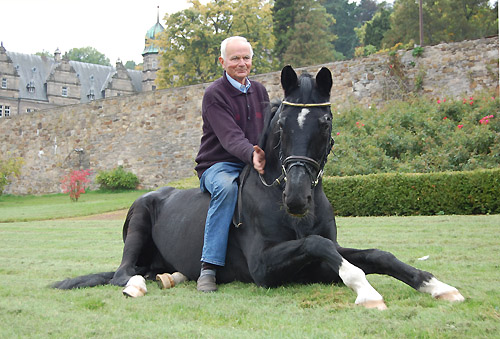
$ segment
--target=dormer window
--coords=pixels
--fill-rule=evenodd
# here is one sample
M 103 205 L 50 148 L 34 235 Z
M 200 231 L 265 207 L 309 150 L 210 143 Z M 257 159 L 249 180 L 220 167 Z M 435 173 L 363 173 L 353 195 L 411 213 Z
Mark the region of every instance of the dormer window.
M 1 84 L 1 88 L 4 89 L 8 88 L 7 87 L 7 78 L 2 78 Z
M 87 98 L 91 101 L 95 100 L 95 98 L 94 89 L 90 89 L 89 91 L 89 95 L 88 93 Z
M 63 97 L 67 97 L 68 95 L 68 87 L 64 86 L 63 85 L 61 94 Z
M 31 80 L 27 85 L 26 87 L 29 93 L 34 93 L 35 91 L 35 85 L 33 80 Z

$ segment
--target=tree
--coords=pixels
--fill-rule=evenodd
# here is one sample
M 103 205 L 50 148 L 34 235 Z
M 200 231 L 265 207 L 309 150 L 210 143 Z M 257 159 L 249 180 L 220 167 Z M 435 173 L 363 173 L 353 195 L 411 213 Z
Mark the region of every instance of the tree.
M 354 30 L 358 25 L 358 21 L 356 17 L 357 8 L 356 3 L 352 2 L 351 3 L 347 0 L 325 0 L 324 5 L 327 12 L 333 16 L 335 20 L 335 24 L 332 26 L 331 33 L 337 36 L 337 38 L 334 42 L 334 47 L 337 52 L 342 53 L 345 57 L 350 58 L 354 55 L 354 48 L 359 45 L 359 40 Z
M 355 16 L 358 22 L 358 27 L 362 25 L 367 21 L 371 20 L 377 11 L 379 7 L 379 6 L 376 1 L 372 0 L 361 0 L 355 11 Z M 385 6 L 385 3 L 382 4 Z
M 492 9 L 488 0 L 423 0 L 424 30 L 424 40 L 425 44 L 434 44 L 445 42 L 459 41 L 467 39 L 473 39 L 498 34 L 498 1 Z M 396 0 L 394 4 L 394 12 L 391 18 L 391 29 L 386 33 L 383 41 L 386 45 L 391 46 L 399 42 L 403 43 L 407 43 L 412 40 L 419 41 L 418 3 L 413 0 Z
M 43 50 L 42 52 L 36 52 L 35 55 L 43 57 L 52 58 L 53 56 L 53 54 L 47 51 Z
M 296 10 L 295 0 L 276 0 L 272 9 L 273 25 L 273 34 L 275 38 L 274 57 L 275 55 L 276 60 L 282 60 L 288 46 L 292 35 L 294 31 Z
M 136 65 L 135 61 L 131 60 L 130 60 L 125 63 L 124 67 L 128 69 L 135 70 L 137 65 Z
M 285 52 L 283 56 L 283 60 L 284 64 L 290 64 L 296 67 L 331 62 L 335 59 L 333 42 L 336 37 L 331 32 L 330 28 L 336 21 L 317 0 L 295 0 L 296 14 L 296 21 Z
M 378 49 L 382 49 L 382 42 L 385 34 L 390 28 L 390 16 L 391 12 L 387 9 L 381 8 L 374 16 L 370 21 L 365 22 L 363 30 L 364 34 L 362 41 L 363 45 L 366 46 L 370 45 L 374 46 Z
M 73 48 L 69 50 L 69 51 L 65 53 L 65 58 L 68 58 L 70 60 L 102 65 L 111 66 L 110 61 L 105 55 L 99 52 L 95 49 L 91 47 L 83 47 L 81 48 Z
M 257 73 L 264 73 L 272 70 L 272 52 L 274 45 L 274 38 L 272 34 L 272 24 L 271 9 L 268 1 L 258 0 L 213 0 L 204 5 L 198 0 L 190 0 L 192 7 L 165 17 L 165 30 L 161 35 L 159 44 L 161 49 L 161 66 L 157 79 L 159 88 L 174 87 L 213 81 L 221 74 L 221 67 L 218 60 L 220 54 L 220 43 L 229 36 L 240 35 L 248 39 L 254 49 L 253 71 Z

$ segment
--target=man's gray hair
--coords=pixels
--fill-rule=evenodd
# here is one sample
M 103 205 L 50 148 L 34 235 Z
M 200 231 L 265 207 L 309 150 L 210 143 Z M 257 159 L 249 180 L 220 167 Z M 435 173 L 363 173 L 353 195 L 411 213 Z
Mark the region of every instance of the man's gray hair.
M 226 38 L 221 44 L 221 56 L 225 61 L 226 59 L 226 49 L 228 42 L 229 42 L 233 40 L 240 40 L 248 44 L 248 45 L 250 49 L 250 56 L 253 57 L 253 50 L 251 45 L 246 38 L 239 36 L 231 36 L 233 37 Z

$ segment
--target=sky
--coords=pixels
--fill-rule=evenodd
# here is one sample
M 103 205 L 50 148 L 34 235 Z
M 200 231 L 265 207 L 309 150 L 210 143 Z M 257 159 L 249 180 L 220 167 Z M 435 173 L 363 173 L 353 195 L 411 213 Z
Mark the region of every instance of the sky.
M 0 0 L 0 40 L 7 51 L 29 54 L 46 51 L 52 54 L 58 47 L 62 54 L 73 48 L 92 47 L 109 58 L 113 66 L 119 58 L 123 63 L 133 59 L 137 64 L 142 63 L 142 54 L 147 30 L 155 24 L 157 19 L 157 7 L 159 5 L 160 21 L 163 25 L 165 13 L 174 13 L 192 6 L 186 0 L 48 0 Z M 206 5 L 208 0 L 200 1 Z
M 45 51 L 52 53 L 58 48 L 63 54 L 73 48 L 92 47 L 109 58 L 113 66 L 118 58 L 124 63 L 131 60 L 142 64 L 142 54 L 145 44 L 145 33 L 157 22 L 157 7 L 159 5 L 160 21 L 163 25 L 165 13 L 174 13 L 190 7 L 187 0 L 83 0 L 0 0 L 0 40 L 7 51 L 29 54 Z

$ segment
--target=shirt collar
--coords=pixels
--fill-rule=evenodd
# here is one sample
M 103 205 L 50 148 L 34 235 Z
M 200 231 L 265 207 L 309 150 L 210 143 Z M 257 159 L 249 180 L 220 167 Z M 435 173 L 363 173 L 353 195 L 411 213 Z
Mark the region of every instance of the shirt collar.
M 246 78 L 246 85 L 244 85 L 240 83 L 227 74 L 227 72 L 225 73 L 226 77 L 233 87 L 234 87 L 243 93 L 247 93 L 251 85 L 251 84 L 248 78 Z

